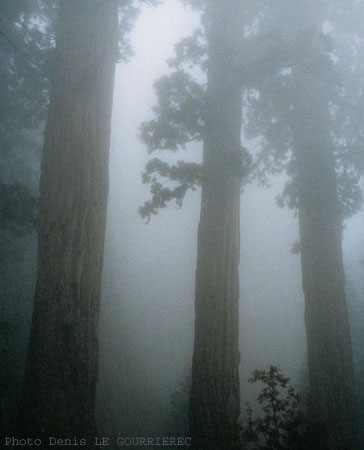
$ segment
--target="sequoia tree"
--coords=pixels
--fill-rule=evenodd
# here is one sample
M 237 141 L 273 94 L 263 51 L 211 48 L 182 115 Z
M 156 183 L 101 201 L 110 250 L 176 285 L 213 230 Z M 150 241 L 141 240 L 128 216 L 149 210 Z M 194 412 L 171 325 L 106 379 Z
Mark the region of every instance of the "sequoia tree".
M 192 371 L 192 382 L 190 402 L 190 419 L 195 448 L 204 449 L 239 448 L 239 430 L 238 421 L 240 408 L 239 383 L 239 356 L 238 339 L 239 317 L 239 284 L 238 267 L 239 263 L 240 203 L 241 170 L 238 163 L 242 164 L 241 127 L 242 101 L 241 88 L 234 78 L 241 51 L 243 24 L 243 1 L 231 0 L 223 2 L 209 2 L 206 7 L 207 35 L 208 46 L 206 107 L 204 119 L 205 130 L 203 144 L 203 165 L 200 220 L 198 234 L 198 250 L 196 274 L 195 335 Z
M 97 326 L 99 313 L 100 285 L 103 254 L 108 186 L 108 158 L 114 70 L 118 55 L 118 1 L 77 0 L 60 2 L 50 102 L 41 169 L 38 268 L 34 307 L 23 389 L 19 435 L 43 438 L 43 445 L 47 447 L 47 436 L 89 437 L 96 434 L 94 401 L 98 372 L 98 349 Z
M 321 114 L 321 119 L 328 116 L 329 102 L 316 103 L 316 113 L 312 114 L 310 104 L 318 92 L 312 87 L 312 97 L 308 96 L 295 104 L 292 129 L 294 137 L 294 167 L 297 185 L 297 196 L 299 216 L 300 247 L 302 271 L 302 285 L 305 297 L 305 320 L 307 336 L 309 375 L 312 412 L 316 421 L 326 423 L 335 447 L 343 442 L 352 443 L 356 415 L 354 382 L 351 343 L 345 292 L 344 272 L 341 242 L 342 224 L 334 157 L 330 140 L 330 129 L 321 123 L 317 126 L 317 114 Z M 302 89 L 299 82 L 297 88 Z
M 297 185 L 301 261 L 302 269 L 302 286 L 305 297 L 305 320 L 307 336 L 309 374 L 312 411 L 315 420 L 326 424 L 331 435 L 333 448 L 341 448 L 342 443 L 353 443 L 356 410 L 351 341 L 345 293 L 345 282 L 341 241 L 342 231 L 342 217 L 339 200 L 334 157 L 330 135 L 329 115 L 330 99 L 324 97 L 322 83 L 312 83 L 310 95 L 301 97 L 295 104 L 292 114 L 292 128 L 294 140 L 294 167 Z M 307 80 L 304 74 L 296 80 L 295 89 L 301 93 Z M 312 112 L 312 104 L 315 100 L 315 113 Z M 321 119 L 318 126 L 318 115 Z
M 13 422 L 20 391 L 26 344 L 30 320 L 30 309 L 32 294 L 28 286 L 32 284 L 34 271 L 32 265 L 27 263 L 27 254 L 35 255 L 35 236 L 38 203 L 36 198 L 38 169 L 42 144 L 42 128 L 46 115 L 49 90 L 48 67 L 48 57 L 53 48 L 52 34 L 53 2 L 44 3 L 40 1 L 26 0 L 2 0 L 0 11 L 0 114 L 1 118 L 0 135 L 0 332 L 0 436 L 9 431 Z
M 181 202 L 187 189 L 197 183 L 202 185 L 200 221 L 198 231 L 198 249 L 195 292 L 195 331 L 189 415 L 194 448 L 211 450 L 225 448 L 230 450 L 239 448 L 239 414 L 240 410 L 238 329 L 239 325 L 239 280 L 238 276 L 239 250 L 240 189 L 245 161 L 241 142 L 242 98 L 241 87 L 236 79 L 236 69 L 239 65 L 243 33 L 243 2 L 239 0 L 202 2 L 204 31 L 207 44 L 207 60 L 199 62 L 199 57 L 203 54 L 195 44 L 201 38 L 202 32 L 197 30 L 192 37 L 183 41 L 177 48 L 175 66 L 183 65 L 188 58 L 198 61 L 207 78 L 206 91 L 184 71 L 180 70 L 161 80 L 157 86 L 160 90 L 158 120 L 145 124 L 141 134 L 151 150 L 163 148 L 172 149 L 185 144 L 190 138 L 203 141 L 203 166 L 181 162 L 171 167 L 155 159 L 148 164 L 144 180 L 152 184 L 153 199 L 140 210 L 145 215 L 153 213 L 172 197 Z M 161 176 L 168 177 L 180 183 L 174 190 L 162 186 L 157 179 Z
M 342 249 L 342 227 L 344 217 L 355 212 L 360 205 L 361 196 L 358 184 L 358 168 L 352 165 L 351 160 L 360 140 L 360 129 L 355 129 L 355 90 L 361 87 L 353 85 L 353 72 L 348 71 L 350 45 L 342 46 L 336 34 L 342 19 L 337 9 L 333 8 L 329 12 L 324 5 L 318 5 L 319 11 L 314 9 L 296 20 L 301 21 L 294 31 L 266 29 L 251 38 L 251 73 L 246 72 L 245 81 L 251 88 L 248 131 L 254 136 L 263 135 L 261 152 L 257 166 L 269 171 L 278 171 L 284 167 L 290 176 L 282 199 L 298 210 L 303 289 L 305 297 L 305 319 L 307 338 L 312 419 L 326 426 L 332 448 L 356 445 L 356 408 L 351 343 L 345 289 Z M 330 23 L 331 33 L 324 32 L 323 23 Z M 285 2 L 283 14 L 287 14 L 287 6 Z

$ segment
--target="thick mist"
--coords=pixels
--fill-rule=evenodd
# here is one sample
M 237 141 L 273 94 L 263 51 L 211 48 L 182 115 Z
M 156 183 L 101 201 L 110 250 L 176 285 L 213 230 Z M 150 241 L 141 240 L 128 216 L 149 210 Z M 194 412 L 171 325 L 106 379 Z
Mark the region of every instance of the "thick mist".
M 255 370 L 278 367 L 303 396 L 289 407 L 283 402 L 283 415 L 288 411 L 301 427 L 298 438 L 304 441 L 313 429 L 319 434 L 315 450 L 359 450 L 364 437 L 364 299 L 363 124 L 364 42 L 362 28 L 364 10 L 359 1 L 305 2 L 254 0 L 210 1 L 186 0 L 106 2 L 91 1 L 5 0 L 0 12 L 1 95 L 0 160 L 0 259 L 3 277 L 0 283 L 1 360 L 0 431 L 8 435 L 15 428 L 44 440 L 57 433 L 80 444 L 98 435 L 110 438 L 110 450 L 118 449 L 117 436 L 190 436 L 199 450 L 239 450 L 243 448 L 290 448 L 292 429 L 276 428 L 276 446 L 267 444 L 265 430 L 256 433 L 265 445 L 255 447 L 246 419 L 262 412 L 257 396 L 263 385 L 247 381 Z M 110 159 L 107 153 L 111 120 Z M 275 392 L 282 395 L 286 381 Z
M 171 395 L 178 387 L 178 383 L 190 369 L 193 340 L 195 261 L 200 196 L 198 191 L 188 194 L 181 210 L 175 206 L 163 210 L 147 224 L 138 215 L 137 210 L 149 196 L 147 188 L 142 185 L 141 173 L 148 158 L 147 151 L 138 138 L 138 129 L 141 123 L 151 117 L 151 109 L 156 100 L 152 88 L 155 80 L 168 71 L 166 60 L 172 56 L 175 43 L 188 34 L 198 25 L 198 17 L 174 0 L 155 9 L 144 7 L 130 38 L 136 54 L 127 65 L 120 64 L 117 70 L 114 103 L 112 141 L 110 164 L 110 190 L 103 284 L 102 312 L 100 326 L 101 345 L 99 402 L 102 420 L 109 432 L 134 431 L 145 432 L 146 428 L 162 427 L 170 408 Z M 298 238 L 298 223 L 293 211 L 278 208 L 275 198 L 282 190 L 285 177 L 274 177 L 269 188 L 259 186 L 255 183 L 245 186 L 242 191 L 241 226 L 240 299 L 240 324 L 241 382 L 242 402 L 253 399 L 253 390 L 246 380 L 254 368 L 277 364 L 299 389 L 306 390 L 308 382 L 304 309 L 299 255 L 291 253 L 291 248 Z M 361 219 L 357 218 L 347 223 L 344 234 L 345 259 L 354 262 Z M 200 160 L 201 148 L 196 145 L 184 152 L 190 160 Z M 112 431 L 104 414 L 116 410 L 118 419 L 113 418 Z

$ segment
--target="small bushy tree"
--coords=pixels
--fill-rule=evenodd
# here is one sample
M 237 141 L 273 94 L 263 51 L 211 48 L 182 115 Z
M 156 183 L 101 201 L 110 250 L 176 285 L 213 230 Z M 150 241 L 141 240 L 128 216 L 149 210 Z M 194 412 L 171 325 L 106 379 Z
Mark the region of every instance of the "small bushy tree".
M 323 427 L 313 423 L 306 417 L 303 398 L 289 382 L 289 378 L 285 376 L 278 367 L 272 365 L 266 369 L 256 369 L 249 378 L 249 384 L 262 383 L 263 386 L 257 397 L 257 402 L 262 410 L 260 415 L 254 415 L 252 407 L 248 404 L 246 410 L 247 415 L 242 427 L 242 440 L 248 449 L 271 450 L 298 450 L 319 448 L 323 450 L 327 447 L 322 443 L 323 437 Z

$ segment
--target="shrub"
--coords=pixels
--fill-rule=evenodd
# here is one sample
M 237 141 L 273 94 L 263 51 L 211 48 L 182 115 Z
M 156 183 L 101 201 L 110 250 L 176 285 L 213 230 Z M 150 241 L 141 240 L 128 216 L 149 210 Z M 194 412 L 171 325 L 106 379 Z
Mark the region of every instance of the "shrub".
M 289 383 L 289 378 L 284 376 L 278 367 L 272 365 L 266 369 L 255 369 L 248 381 L 253 384 L 260 382 L 263 386 L 257 397 L 257 402 L 261 410 L 261 415 L 253 415 L 253 410 L 249 404 L 246 410 L 247 416 L 242 428 L 242 439 L 244 448 L 262 450 L 300 450 L 316 449 L 324 450 L 328 448 L 323 444 L 323 427 L 310 421 L 306 416 L 304 402 L 301 395 Z

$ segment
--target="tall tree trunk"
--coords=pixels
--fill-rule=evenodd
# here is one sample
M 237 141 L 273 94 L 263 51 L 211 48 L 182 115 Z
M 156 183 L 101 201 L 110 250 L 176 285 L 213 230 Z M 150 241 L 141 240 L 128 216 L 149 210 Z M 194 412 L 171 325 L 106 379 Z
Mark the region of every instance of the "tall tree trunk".
M 98 375 L 98 339 L 97 332 L 108 188 L 108 161 L 113 84 L 118 42 L 118 10 L 117 1 L 78 0 L 74 1 L 63 0 L 60 5 L 54 73 L 42 164 L 37 284 L 23 391 L 21 421 L 23 435 L 42 437 L 45 445 L 48 436 L 71 437 L 75 436 L 86 437 L 95 435 L 97 429 L 94 408 L 95 389 Z
M 306 99 L 300 115 L 296 120 L 297 124 L 295 134 L 297 146 L 295 156 L 298 186 L 299 206 L 299 220 L 302 272 L 302 285 L 305 297 L 305 319 L 307 335 L 310 393 L 313 419 L 327 426 L 331 448 L 354 448 L 356 441 L 356 411 L 351 343 L 347 309 L 344 289 L 345 285 L 342 250 L 342 222 L 339 206 L 335 166 L 329 130 L 318 127 L 310 102 L 306 103 Z
M 242 0 L 209 1 L 206 11 L 208 46 L 208 81 L 203 160 L 204 174 L 202 188 L 201 213 L 198 234 L 198 251 L 196 277 L 195 333 L 190 404 L 190 422 L 194 448 L 201 449 L 239 449 L 239 428 L 238 421 L 240 410 L 239 383 L 239 357 L 238 338 L 239 316 L 238 304 L 239 296 L 239 281 L 238 276 L 239 254 L 240 177 L 242 159 L 241 138 L 241 118 L 242 100 L 241 89 L 235 78 L 240 56 L 243 27 Z

